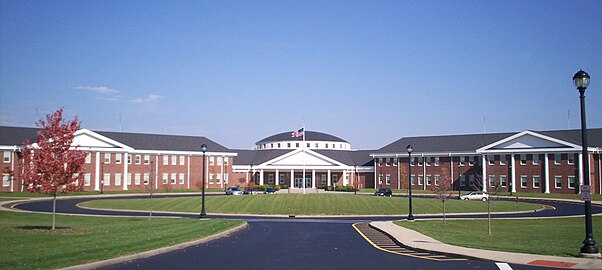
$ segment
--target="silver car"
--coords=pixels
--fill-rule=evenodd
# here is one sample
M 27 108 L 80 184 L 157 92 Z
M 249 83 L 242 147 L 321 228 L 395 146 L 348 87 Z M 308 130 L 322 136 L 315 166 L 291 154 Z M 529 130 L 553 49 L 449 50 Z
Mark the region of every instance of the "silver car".
M 474 192 L 471 192 L 466 195 L 461 196 L 460 199 L 465 200 L 479 200 L 486 201 L 489 199 L 489 195 L 487 193 L 476 191 L 472 191 Z
M 237 187 L 231 187 L 227 189 L 226 188 L 225 194 L 228 195 L 243 195 L 243 191 L 241 190 Z

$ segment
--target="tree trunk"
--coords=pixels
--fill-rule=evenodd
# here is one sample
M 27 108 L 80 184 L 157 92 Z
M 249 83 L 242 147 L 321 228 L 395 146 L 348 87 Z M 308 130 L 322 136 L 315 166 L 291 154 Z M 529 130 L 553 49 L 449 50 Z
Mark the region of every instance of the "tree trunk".
M 52 221 L 52 226 L 51 230 L 54 231 L 55 229 L 55 225 L 56 221 L 55 216 L 56 218 L 56 194 L 53 194 L 53 204 Z
M 490 199 L 488 199 L 487 202 L 488 219 L 488 235 L 490 236 L 492 235 L 491 220 L 491 216 L 490 203 Z
M 444 223 L 446 223 L 446 212 L 445 201 L 443 201 L 443 215 Z

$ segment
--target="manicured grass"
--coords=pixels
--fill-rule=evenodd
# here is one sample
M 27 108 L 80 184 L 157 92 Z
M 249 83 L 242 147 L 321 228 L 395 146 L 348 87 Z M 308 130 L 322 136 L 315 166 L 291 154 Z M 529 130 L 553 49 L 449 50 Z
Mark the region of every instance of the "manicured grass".
M 585 237 L 584 230 L 584 218 L 563 218 L 558 219 L 509 220 L 492 220 L 492 236 L 488 236 L 487 220 L 449 220 L 445 223 L 441 221 L 421 221 L 409 222 L 397 221 L 396 224 L 419 232 L 445 243 L 466 247 L 493 250 L 569 257 L 578 256 L 579 250 Z M 596 215 L 593 219 L 594 238 L 602 236 L 602 217 Z
M 49 197 L 49 195 L 37 193 L 23 192 L 0 192 L 0 198 L 7 197 L 23 198 L 24 197 Z M 150 194 L 149 190 L 136 190 L 107 190 L 103 191 L 103 194 L 138 194 L 145 193 Z M 202 191 L 198 189 L 170 189 L 168 190 L 159 188 L 158 190 L 153 190 L 153 193 L 175 193 L 198 192 Z M 72 192 L 65 194 L 59 194 L 56 196 L 71 196 L 94 195 L 101 195 L 99 191 L 81 191 L 79 192 Z M 221 188 L 207 188 L 205 192 L 222 192 L 225 190 Z
M 541 198 L 568 199 L 581 200 L 580 194 L 562 194 L 550 193 L 550 194 L 531 192 L 516 192 L 512 193 L 508 192 L 501 192 L 497 194 L 497 196 L 508 197 L 522 197 Z M 433 194 L 432 190 L 425 190 L 417 189 L 419 190 L 412 189 L 413 194 Z M 408 194 L 408 189 L 392 189 L 393 194 Z M 597 201 L 602 201 L 602 194 L 592 194 L 592 200 Z M 365 188 L 360 190 L 362 192 L 373 193 L 378 189 Z M 449 192 L 457 199 L 458 190 Z M 460 191 L 461 195 L 467 194 L 471 191 Z
M 379 197 L 363 195 L 313 194 L 282 194 L 268 195 L 261 194 L 257 195 L 231 196 L 206 196 L 206 212 L 214 213 L 251 214 L 302 215 L 399 215 L 408 213 L 408 199 L 399 197 Z M 201 197 L 193 197 L 170 198 L 140 199 L 126 199 L 96 200 L 83 203 L 82 205 L 87 207 L 117 209 L 147 210 L 151 207 L 155 211 L 196 212 L 200 211 Z M 487 202 L 471 201 L 449 200 L 446 204 L 447 213 L 487 212 Z M 433 198 L 413 198 L 413 214 L 434 213 L 442 213 L 442 203 Z M 500 201 L 492 203 L 492 210 L 498 212 L 532 210 L 541 208 L 543 206 L 534 204 Z
M 53 232 L 48 229 L 51 223 L 51 216 L 45 214 L 19 213 L 0 211 L 0 264 L 2 269 L 52 269 L 85 263 L 127 255 L 184 242 L 195 240 L 241 225 L 244 221 L 232 220 L 214 219 L 208 220 L 151 218 L 128 218 L 57 216 L 57 230 Z

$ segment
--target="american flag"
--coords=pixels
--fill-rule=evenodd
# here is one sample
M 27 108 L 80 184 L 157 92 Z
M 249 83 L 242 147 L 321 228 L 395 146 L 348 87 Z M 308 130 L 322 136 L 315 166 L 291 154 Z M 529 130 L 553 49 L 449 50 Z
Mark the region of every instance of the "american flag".
M 299 137 L 303 136 L 304 132 L 304 128 L 302 128 L 298 130 L 291 133 L 292 137 L 296 138 Z

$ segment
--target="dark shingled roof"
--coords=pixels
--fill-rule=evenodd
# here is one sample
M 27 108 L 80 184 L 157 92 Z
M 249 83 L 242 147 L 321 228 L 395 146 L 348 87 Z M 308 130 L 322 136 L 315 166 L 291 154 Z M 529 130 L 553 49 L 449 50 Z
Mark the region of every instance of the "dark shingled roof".
M 373 160 L 369 155 L 374 151 L 364 151 L 366 150 L 358 151 L 353 151 L 331 150 L 312 150 L 322 155 L 326 156 L 330 158 L 338 161 L 346 165 L 369 166 L 373 165 Z
M 513 132 L 511 133 L 477 134 L 463 135 L 432 136 L 418 137 L 414 137 L 402 138 L 377 150 L 372 153 L 405 153 L 407 145 L 411 144 L 415 152 L 420 153 L 451 152 L 473 152 L 477 149 L 514 135 L 520 132 Z M 581 145 L 581 130 L 558 130 L 556 131 L 531 131 L 533 132 L 575 144 Z M 588 145 L 591 147 L 598 147 L 602 146 L 602 129 L 588 129 Z
M 342 139 L 332 135 L 320 132 L 310 131 L 305 131 L 305 141 L 323 141 L 342 142 L 349 143 Z M 292 137 L 292 131 L 290 132 L 286 132 L 267 137 L 257 142 L 256 144 L 266 143 L 266 142 L 289 141 L 302 141 L 304 137 Z
M 0 145 L 19 145 L 17 146 L 23 145 L 24 142 L 28 140 L 32 142 L 37 139 L 37 134 L 38 128 L 13 127 L 4 126 L 0 126 Z
M 234 164 L 239 165 L 257 165 L 266 162 L 279 156 L 280 156 L 295 150 L 293 149 L 274 149 L 270 150 L 231 150 L 239 154 L 234 158 Z

